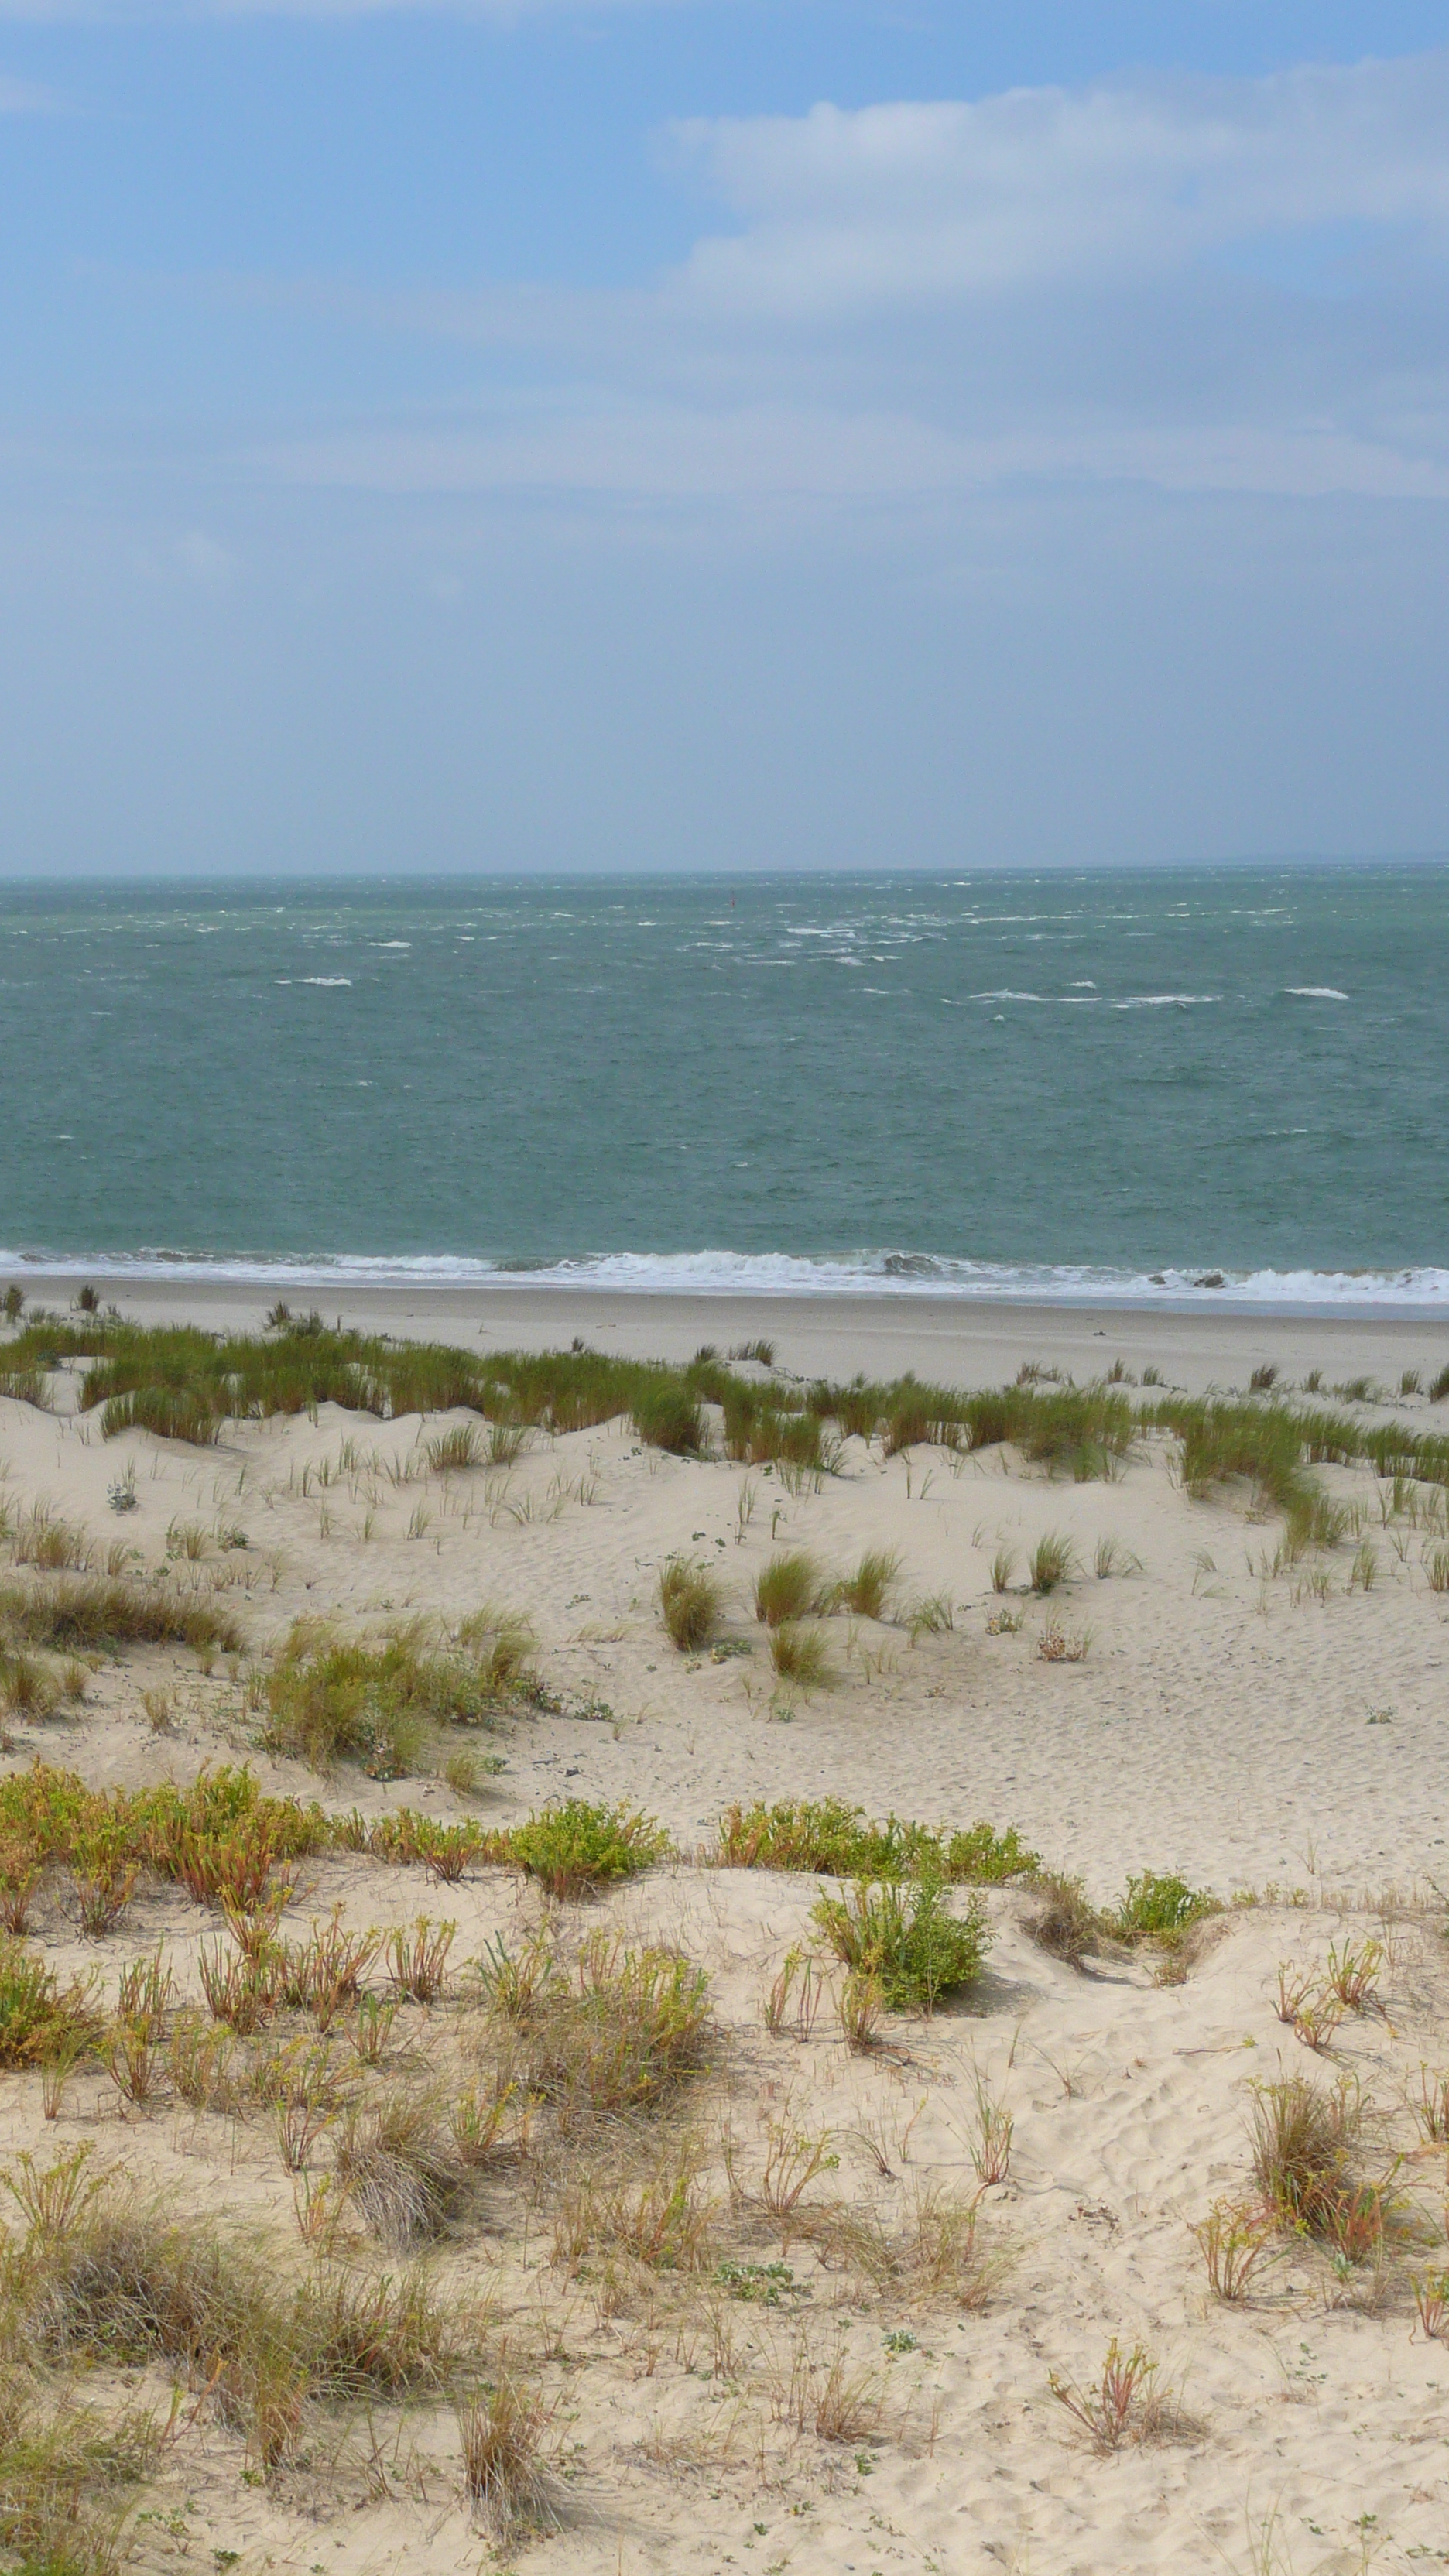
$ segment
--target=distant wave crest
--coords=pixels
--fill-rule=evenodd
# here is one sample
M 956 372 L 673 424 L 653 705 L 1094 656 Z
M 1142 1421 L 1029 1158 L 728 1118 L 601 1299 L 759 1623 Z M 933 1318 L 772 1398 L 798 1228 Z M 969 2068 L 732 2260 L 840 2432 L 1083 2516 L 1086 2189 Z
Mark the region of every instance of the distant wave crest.
M 131 1254 L 51 1257 L 0 1250 L 0 1271 L 41 1272 L 60 1278 L 207 1282 L 303 1289 L 385 1286 L 589 1290 L 619 1293 L 760 1296 L 926 1296 L 1070 1305 L 1103 1304 L 1430 1310 L 1449 1308 L 1449 1269 L 1243 1271 L 1207 1266 L 1176 1266 L 1150 1273 L 1086 1264 L 1005 1264 L 891 1248 L 817 1257 L 714 1249 L 674 1253 L 620 1252 L 551 1260 L 489 1259 L 459 1255 L 208 1256 L 156 1248 Z

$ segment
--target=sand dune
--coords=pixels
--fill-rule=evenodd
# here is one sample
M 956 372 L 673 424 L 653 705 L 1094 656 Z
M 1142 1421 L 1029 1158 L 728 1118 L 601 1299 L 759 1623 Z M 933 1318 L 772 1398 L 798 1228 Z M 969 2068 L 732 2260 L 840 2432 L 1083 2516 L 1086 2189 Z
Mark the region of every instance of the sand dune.
M 709 2063 L 649 2133 L 590 2147 L 595 2186 L 685 2142 L 707 2260 L 671 2271 L 563 2248 L 558 2165 L 513 2163 L 432 2259 L 447 2296 L 491 2305 L 479 2362 L 524 2368 L 546 2396 L 554 2527 L 518 2544 L 538 2570 L 1034 2570 L 1399 2568 L 1449 2555 L 1445 2348 L 1418 2325 L 1412 2284 L 1443 2264 L 1444 2154 L 1412 2107 L 1449 2053 L 1443 1902 L 1449 1597 L 1428 1587 L 1432 1533 L 1381 1510 L 1368 1472 L 1324 1471 L 1328 1490 L 1367 1509 L 1375 1579 L 1349 1587 L 1355 1541 L 1271 1572 L 1279 1528 L 1250 1518 L 1241 1492 L 1188 1502 L 1164 1441 L 1145 1442 L 1117 1483 L 1063 1484 L 1003 1450 L 972 1458 L 847 1442 L 838 1474 L 789 1492 L 772 1472 L 648 1453 L 624 1423 L 531 1446 L 510 1469 L 442 1477 L 418 1471 L 421 1424 L 341 1414 L 236 1426 L 203 1452 L 4 1402 L 0 1441 L 13 1520 L 40 1502 L 84 1533 L 234 1611 L 248 1639 L 243 1659 L 148 1647 L 94 1668 L 82 1704 L 12 1728 L 11 1771 L 38 1757 L 123 1788 L 246 1758 L 269 1788 L 378 1816 L 401 1806 L 502 1824 L 563 1796 L 636 1804 L 662 1820 L 679 1855 L 613 1896 L 555 1918 L 561 1958 L 597 1926 L 681 1948 L 710 1975 Z M 1009 1825 L 1105 1906 L 1145 1869 L 1242 1901 L 1201 1924 L 1181 1956 L 1108 1944 L 1074 1967 L 1031 1938 L 1042 1897 L 1020 1884 L 984 1891 L 992 1942 L 981 1980 L 928 2018 L 888 2013 L 865 2055 L 843 2043 L 831 1962 L 808 2036 L 767 2031 L 762 2001 L 787 1952 L 814 1939 L 815 1878 L 706 1865 L 726 1804 L 824 1795 L 931 1823 Z M 485 1740 L 507 1765 L 463 1803 L 436 1777 L 319 1779 L 259 1748 L 256 1674 L 298 1617 L 371 1634 L 416 1617 L 454 1623 L 488 1599 L 528 1617 L 555 1712 L 521 1714 Z M 486 2564 L 491 2543 L 461 2502 L 452 2407 L 382 2409 L 372 2472 L 310 2456 L 244 2483 L 244 2442 L 204 2403 L 160 2463 L 132 2538 L 140 2564 L 356 2571 Z M 125 2105 L 100 2065 L 78 2071 L 50 2122 L 33 2072 L 0 2075 L 0 2144 L 40 2156 L 83 2143 L 186 2210 L 273 2235 L 301 2260 L 293 2191 L 268 2118 Z M 1312 2235 L 1273 2237 L 1243 2303 L 1215 2301 L 1193 2227 L 1216 2201 L 1250 2199 L 1254 2087 L 1301 2075 L 1361 2098 L 1354 2173 L 1401 2196 L 1381 2260 L 1336 2260 Z M 307 1863 L 283 1920 L 292 1939 L 338 1904 L 356 1925 L 455 1918 L 454 1966 L 543 1919 L 538 1891 L 503 1869 L 478 1868 L 445 1892 L 363 1854 Z M 879 1547 L 901 1558 L 885 1620 L 824 1617 L 829 1686 L 782 1687 L 751 1609 L 755 1575 L 779 1547 L 806 1547 L 832 1576 Z M 87 1943 L 48 1881 L 33 1930 L 51 1965 L 101 1977 L 163 1940 L 184 1996 L 215 1925 L 177 1890 L 141 1885 L 119 1931 Z M 1280 1963 L 1321 1974 L 1331 1943 L 1382 1944 L 1373 1995 L 1315 2054 L 1273 2009 Z M 1093 2385 L 1113 2337 L 1157 2363 L 1152 2438 L 1096 2447 L 1051 2384 Z M 676 1655 L 657 1617 L 658 1567 L 676 1550 L 710 1560 L 728 1595 L 714 1653 Z M 403 2015 L 413 2053 L 395 2082 L 453 2084 L 480 2043 L 476 2004 Z M 817 2138 L 829 2160 L 782 2223 L 758 2202 L 772 2137 Z M 972 2206 L 972 2254 L 922 2271 L 923 2213 Z M 1029 1552 L 1047 1532 L 1070 1540 L 1073 1576 L 1046 1600 L 1024 1589 Z M 1014 2121 L 1005 2179 L 981 2185 L 981 2116 L 993 2102 Z M 380 2259 L 354 2213 L 340 2241 L 354 2262 Z M 134 1469 L 135 1510 L 115 1513 L 110 1491 Z M 1053 1624 L 1083 1659 L 1042 1659 Z

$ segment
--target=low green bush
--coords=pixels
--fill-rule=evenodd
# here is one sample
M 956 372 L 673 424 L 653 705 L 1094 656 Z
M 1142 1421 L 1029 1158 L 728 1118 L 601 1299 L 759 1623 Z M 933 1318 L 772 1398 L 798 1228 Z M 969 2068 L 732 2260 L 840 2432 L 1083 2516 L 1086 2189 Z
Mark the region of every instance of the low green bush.
M 612 1807 L 571 1799 L 498 1836 L 510 1859 L 538 1880 L 555 1897 L 568 1898 L 638 1875 L 664 1854 L 669 1837 L 654 1820 L 622 1804 Z
M 858 1881 L 843 1898 L 821 1896 L 811 1916 L 839 1960 L 853 1973 L 874 1980 L 886 2008 L 931 2013 L 939 1996 L 961 1988 L 975 1979 L 991 1941 L 990 1927 L 974 1900 L 962 1917 L 947 1911 L 943 1886 L 935 1880 L 908 1886 Z
M 844 1878 L 860 1877 L 885 1881 L 929 1876 L 950 1883 L 998 1884 L 1034 1876 L 1041 1866 L 1040 1855 L 1023 1844 L 1014 1826 L 1000 1833 L 984 1821 L 950 1832 L 889 1816 L 884 1823 L 865 1821 L 864 1810 L 833 1798 L 730 1806 L 718 1827 L 718 1860 L 726 1866 L 812 1872 Z

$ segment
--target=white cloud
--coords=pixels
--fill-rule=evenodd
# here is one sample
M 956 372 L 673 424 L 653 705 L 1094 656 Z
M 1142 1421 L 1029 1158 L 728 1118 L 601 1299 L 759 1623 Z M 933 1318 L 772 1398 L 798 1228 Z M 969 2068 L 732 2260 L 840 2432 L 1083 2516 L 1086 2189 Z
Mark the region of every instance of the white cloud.
M 689 290 L 728 310 L 811 320 L 868 308 L 1161 275 L 1231 247 L 1326 226 L 1415 226 L 1442 245 L 1449 232 L 1449 52 L 1407 60 L 1297 69 L 1244 82 L 1192 79 L 1014 91 L 980 101 L 882 105 L 851 112 L 820 104 L 803 117 L 697 121 L 674 129 L 680 146 L 701 163 L 744 229 L 699 244 L 684 272 Z
M 61 103 L 54 93 L 40 85 L 0 74 L 0 115 L 52 114 L 58 112 Z
M 600 504 L 824 506 L 928 502 L 1012 482 L 1140 483 L 1171 491 L 1258 492 L 1301 499 L 1344 493 L 1380 499 L 1449 500 L 1449 453 L 1436 460 L 1323 424 L 1170 428 L 1144 425 L 1019 428 L 988 436 L 955 433 L 904 412 L 850 412 L 763 405 L 709 411 L 662 403 L 444 429 L 376 429 L 274 445 L 250 461 L 284 482 L 401 495 L 570 495 Z

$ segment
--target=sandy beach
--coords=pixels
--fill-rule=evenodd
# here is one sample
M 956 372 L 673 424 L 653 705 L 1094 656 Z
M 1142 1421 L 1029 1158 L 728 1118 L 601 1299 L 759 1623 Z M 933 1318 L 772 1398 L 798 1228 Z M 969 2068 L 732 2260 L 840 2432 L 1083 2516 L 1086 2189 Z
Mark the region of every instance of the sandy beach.
M 517 2553 L 540 2570 L 1042 2571 L 1396 2569 L 1449 2556 L 1443 2353 L 1414 2289 L 1444 2264 L 1445 2144 L 1425 2110 L 1449 2058 L 1449 1761 L 1443 1729 L 1449 1638 L 1442 1489 L 1394 1489 L 1364 1464 L 1315 1471 L 1339 1517 L 1331 1541 L 1286 1554 L 1281 1520 L 1233 1482 L 1189 1500 L 1167 1436 L 1142 1437 L 1112 1476 L 1075 1483 L 999 1444 L 975 1453 L 849 1437 L 825 1477 L 650 1449 L 627 1418 L 525 1443 L 511 1463 L 438 1471 L 427 1450 L 468 1416 L 377 1418 L 339 1408 L 224 1426 L 215 1447 L 100 1431 L 72 1366 L 53 1381 L 54 1411 L 0 1401 L 0 1447 L 12 1539 L 40 1517 L 237 1619 L 236 1652 L 151 1644 L 90 1658 L 81 1699 L 8 1717 L 10 1774 L 42 1759 L 110 1792 L 246 1761 L 268 1791 L 376 1820 L 399 1810 L 502 1829 L 569 1798 L 645 1811 L 668 1833 L 668 1856 L 611 1894 L 549 1909 L 531 1877 L 481 1864 L 448 1886 L 353 1850 L 292 1871 L 283 1930 L 454 1921 L 452 2000 L 413 2007 L 388 2085 L 436 2097 L 489 2047 L 470 1961 L 542 1927 L 565 1966 L 594 1933 L 679 1950 L 710 1979 L 706 2060 L 655 2119 L 565 2147 L 514 2135 L 478 2198 L 420 2256 L 448 2300 L 486 2304 L 479 2354 L 539 2391 L 547 2510 L 503 2539 L 460 2496 L 456 2412 L 423 2396 L 377 2410 L 369 2472 L 353 2411 L 329 2471 L 320 2433 L 265 2470 L 223 2410 L 198 2402 L 150 2480 L 136 2563 L 294 2570 L 471 2567 Z M 1444 1364 L 1444 1327 L 1396 1318 L 979 1309 L 939 1301 L 666 1299 L 373 1289 L 346 1297 L 344 1322 L 490 1348 L 586 1345 L 669 1359 L 768 1335 L 779 1371 L 999 1385 L 1028 1361 L 1084 1380 L 1116 1360 L 1193 1392 L 1244 1387 L 1253 1368 L 1376 1382 L 1379 1418 L 1442 1430 L 1447 1408 L 1397 1384 Z M 936 1827 L 1011 1827 L 1106 1918 L 1145 1872 L 1219 1899 L 1179 1943 L 1100 1936 L 1080 1958 L 1041 1945 L 1042 1888 L 1025 1878 L 949 1894 L 990 1936 L 981 1975 L 929 2015 L 887 2009 L 866 2047 L 847 2044 L 840 1970 L 812 1912 L 831 1878 L 714 1863 L 729 1806 L 829 1798 Z M 485 1602 L 527 1623 L 545 1696 L 477 1738 L 499 1765 L 460 1795 L 429 1761 L 382 1780 L 349 1763 L 325 1776 L 265 1749 L 268 1676 L 300 1619 L 337 1638 L 454 1633 Z M 33 2070 L 0 2075 L 0 2144 L 41 2161 L 80 2146 L 200 2220 L 272 2235 L 283 2266 L 303 2260 L 305 2191 L 262 2111 L 131 2100 L 101 2063 L 79 2066 L 52 2120 Z M 1370 2250 L 1265 2222 L 1252 2136 L 1268 2090 L 1302 2080 L 1352 2108 L 1352 2186 L 1388 2211 Z M 213 1916 L 144 1876 L 115 1931 L 82 1939 L 61 1873 L 42 1883 L 31 1937 L 60 1977 L 95 1972 L 108 1999 L 126 1962 L 163 1942 L 181 1999 L 194 1999 Z M 827 1590 L 874 1550 L 895 1561 L 878 1618 L 820 1609 L 824 1671 L 806 1688 L 778 1675 L 753 1594 L 764 1568 L 805 1549 Z M 645 2260 L 616 2209 L 653 2189 L 670 2154 L 701 2223 L 692 2249 Z M 659 1617 L 660 1568 L 679 1554 L 707 1565 L 721 1597 L 708 1644 L 680 1654 Z M 125 1286 L 127 1314 L 256 1329 L 262 1293 Z M 1197 2235 L 1217 2203 L 1263 2237 L 1244 2297 L 1216 2298 Z M 1355 2006 L 1317 2026 L 1280 2015 L 1281 1989 L 1340 1974 L 1346 1947 L 1368 1970 Z M 1148 2373 L 1115 2434 L 1101 2428 L 1102 2366 L 1113 2340 Z M 341 2193 L 330 2254 L 362 2269 L 394 2258 Z M 784 1961 L 804 1949 L 819 1990 L 814 2014 L 766 2008 Z M 814 2165 L 791 2208 L 767 2184 L 781 2151 Z M 1032 1591 L 1033 1551 L 1060 1537 L 1066 1579 Z M 578 2221 L 579 2168 L 616 2223 Z M 331 2171 L 340 2110 L 310 2151 L 315 2177 Z
M 1318 1367 L 1330 1381 L 1366 1373 L 1390 1386 L 1411 1366 L 1430 1378 L 1449 1357 L 1449 1316 L 1437 1308 L 1242 1306 L 1226 1295 L 1210 1304 L 1044 1304 L 929 1294 L 748 1295 L 623 1292 L 580 1286 L 446 1286 L 436 1282 L 291 1286 L 146 1278 L 95 1271 L 102 1296 L 139 1323 L 195 1320 L 216 1331 L 255 1331 L 279 1293 L 300 1312 L 310 1305 L 352 1329 L 498 1349 L 566 1349 L 577 1335 L 591 1347 L 637 1358 L 684 1362 L 705 1342 L 724 1349 L 764 1336 L 775 1345 L 780 1367 L 801 1376 L 893 1378 L 910 1370 L 930 1382 L 969 1387 L 1001 1383 L 1035 1359 L 1089 1381 L 1121 1354 L 1135 1374 L 1150 1364 L 1193 1393 L 1246 1384 L 1254 1368 L 1272 1363 L 1291 1381 Z M 76 1292 L 76 1278 L 37 1270 L 20 1273 L 30 1303 L 66 1307 Z

